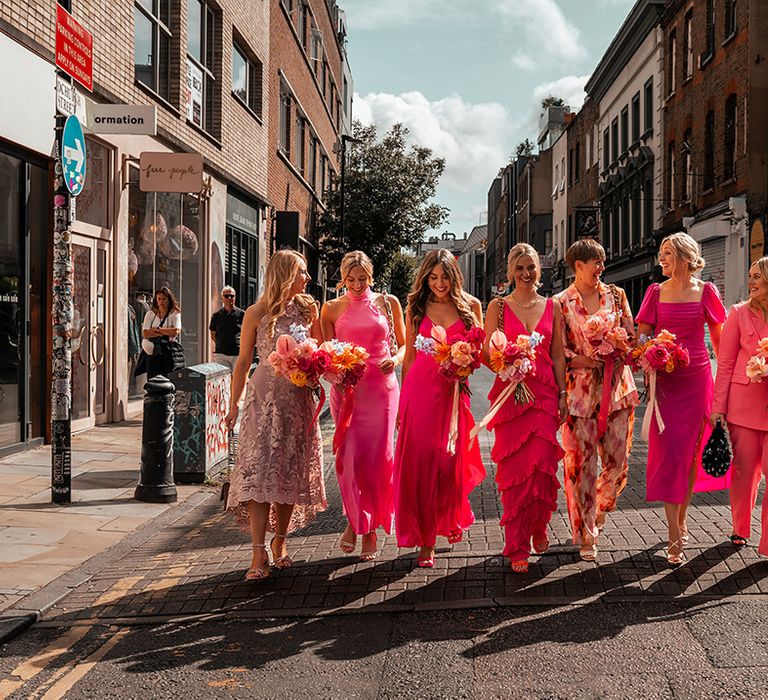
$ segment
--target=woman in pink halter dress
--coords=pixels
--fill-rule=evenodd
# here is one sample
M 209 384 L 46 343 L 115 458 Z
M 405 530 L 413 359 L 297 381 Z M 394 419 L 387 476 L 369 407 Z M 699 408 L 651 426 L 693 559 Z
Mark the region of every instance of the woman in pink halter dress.
M 469 435 L 474 423 L 466 394 L 459 403 L 458 437 L 454 454 L 450 454 L 447 447 L 455 387 L 440 374 L 434 358 L 414 348 L 417 334 L 430 338 L 433 325 L 443 326 L 448 334 L 482 324 L 482 311 L 479 301 L 461 289 L 463 278 L 453 255 L 446 249 L 428 252 L 421 265 L 408 300 L 406 316 L 406 349 L 399 414 L 400 423 L 395 456 L 395 505 L 397 540 L 399 547 L 419 547 L 418 566 L 428 568 L 434 567 L 434 551 L 437 535 L 447 537 L 450 544 L 458 541 L 475 520 L 468 498 L 471 491 L 486 477 L 477 440 L 471 443 Z
M 518 244 L 510 250 L 508 257 L 508 276 L 514 290 L 508 297 L 493 300 L 489 305 L 486 321 L 487 339 L 497 329 L 502 330 L 510 342 L 520 335 L 530 335 L 535 331 L 543 337 L 536 347 L 535 374 L 525 381 L 534 396 L 533 401 L 521 405 L 510 395 L 487 425 L 496 435 L 490 458 L 498 465 L 496 479 L 504 510 L 500 524 L 505 530 L 505 547 L 503 553 L 509 560 L 513 571 L 520 574 L 527 571 L 532 541 L 534 551 L 539 555 L 549 548 L 547 528 L 557 504 L 557 493 L 560 485 L 557 476 L 558 464 L 564 453 L 557 440 L 558 429 L 567 414 L 565 395 L 565 365 L 559 308 L 552 298 L 545 299 L 536 292 L 541 274 L 539 258 L 534 248 L 527 244 Z M 492 405 L 508 384 L 497 377 L 488 397 Z
M 323 334 L 326 340 L 336 339 L 363 347 L 369 352 L 365 374 L 347 397 L 335 386 L 331 389 L 330 404 L 337 431 L 344 435 L 336 452 L 336 470 L 344 511 L 348 524 L 339 544 L 343 552 L 348 554 L 355 550 L 357 536 L 362 536 L 361 561 L 368 561 L 376 558 L 376 528 L 381 527 L 390 534 L 394 516 L 393 491 L 394 432 L 399 396 L 399 385 L 394 371 L 404 353 L 404 333 L 401 308 L 396 296 L 372 293 L 373 265 L 366 254 L 356 250 L 344 256 L 341 265 L 342 284 L 347 288 L 346 295 L 325 304 L 322 313 Z M 346 421 L 351 407 L 348 427 Z
M 705 474 L 701 466 L 701 452 L 711 432 L 709 420 L 713 400 L 714 386 L 709 355 L 704 340 L 704 326 L 708 325 L 716 353 L 726 312 L 716 286 L 710 282 L 705 283 L 692 276 L 705 266 L 697 243 L 686 233 L 676 233 L 662 240 L 659 256 L 662 273 L 671 279 L 662 285 L 654 284 L 648 288 L 636 320 L 639 334 L 654 335 L 665 329 L 674 334 L 690 355 L 690 366 L 675 370 L 672 374 L 659 373 L 657 377 L 657 401 L 665 429 L 661 434 L 654 414 L 651 420 L 648 447 L 646 496 L 648 501 L 663 501 L 669 529 L 668 563 L 678 565 L 684 562 L 683 549 L 688 540 L 686 516 L 693 491 L 710 491 L 728 487 L 726 477 L 716 479 Z

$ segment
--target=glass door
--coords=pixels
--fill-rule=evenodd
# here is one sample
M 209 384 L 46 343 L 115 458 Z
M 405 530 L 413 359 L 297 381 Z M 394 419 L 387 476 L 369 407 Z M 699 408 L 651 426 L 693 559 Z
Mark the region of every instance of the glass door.
M 73 274 L 72 367 L 72 430 L 83 430 L 108 420 L 108 401 L 107 380 L 108 368 L 106 363 L 107 351 L 108 310 L 106 300 L 106 293 L 108 286 L 108 242 L 73 234 L 72 252 Z

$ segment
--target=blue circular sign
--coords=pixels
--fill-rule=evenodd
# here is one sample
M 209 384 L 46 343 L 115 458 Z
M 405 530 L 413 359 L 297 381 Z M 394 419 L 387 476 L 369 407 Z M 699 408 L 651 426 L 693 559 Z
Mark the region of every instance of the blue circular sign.
M 61 144 L 61 154 L 63 174 L 67 188 L 73 197 L 82 193 L 86 179 L 86 146 L 83 131 L 79 119 L 73 115 L 67 118 L 63 132 Z

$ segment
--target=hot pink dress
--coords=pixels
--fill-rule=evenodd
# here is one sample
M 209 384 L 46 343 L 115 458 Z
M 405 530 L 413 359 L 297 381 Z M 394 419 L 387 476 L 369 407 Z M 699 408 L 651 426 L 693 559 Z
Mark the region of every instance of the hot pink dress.
M 565 454 L 557 441 L 558 421 L 558 390 L 554 377 L 551 349 L 554 316 L 552 299 L 548 299 L 544 312 L 535 329 L 544 339 L 536 348 L 536 375 L 525 381 L 535 398 L 532 403 L 518 404 L 513 397 L 508 398 L 488 426 L 496 434 L 491 456 L 498 466 L 496 480 L 501 497 L 503 509 L 501 524 L 505 530 L 505 546 L 503 554 L 514 561 L 527 559 L 530 555 L 532 538 L 545 540 L 547 526 L 557 506 L 557 494 L 559 486 L 557 475 L 558 463 Z M 503 305 L 504 332 L 508 339 L 514 340 L 520 334 L 529 334 L 524 325 L 504 301 L 500 300 Z M 508 384 L 497 377 L 488 397 L 492 404 Z
M 459 405 L 458 437 L 455 455 L 450 455 L 446 448 L 452 410 L 454 385 L 439 374 L 437 364 L 431 356 L 418 351 L 403 384 L 400 402 L 400 423 L 395 456 L 395 507 L 397 542 L 400 547 L 434 546 L 438 535 L 460 537 L 462 532 L 470 527 L 475 519 L 469 501 L 469 494 L 486 477 L 478 443 L 469 444 L 469 434 L 475 423 L 469 407 L 469 396 L 463 395 Z M 429 338 L 433 324 L 426 315 L 419 326 L 419 334 Z M 446 332 L 459 331 L 463 324 L 460 318 Z
M 657 401 L 666 427 L 663 433 L 659 434 L 655 415 L 652 419 L 648 445 L 646 495 L 647 501 L 661 501 L 680 504 L 686 500 L 690 468 L 695 458 L 698 466 L 694 491 L 707 491 L 728 488 L 728 477 L 714 478 L 705 474 L 701 466 L 701 452 L 712 431 L 708 421 L 712 406 L 714 386 L 709 354 L 705 344 L 704 331 L 705 323 L 720 324 L 724 322 L 726 313 L 716 286 L 707 281 L 700 302 L 668 303 L 659 301 L 659 285 L 654 283 L 647 290 L 636 321 L 654 326 L 654 335 L 665 329 L 673 333 L 690 354 L 690 365 L 669 374 L 660 371 L 657 376 Z M 703 424 L 704 430 L 702 438 L 698 439 Z
M 336 469 L 345 514 L 354 532 L 360 535 L 370 532 L 381 526 L 390 534 L 394 515 L 393 494 L 394 429 L 399 397 L 398 381 L 394 372 L 384 375 L 377 366 L 380 361 L 390 356 L 388 320 L 372 300 L 374 296 L 369 289 L 363 296 L 357 296 L 347 293 L 348 305 L 335 324 L 335 336 L 340 340 L 364 347 L 369 353 L 366 372 L 348 398 L 351 402 L 351 420 L 336 455 Z M 330 405 L 334 420 L 338 421 L 344 397 L 341 391 L 334 386 L 331 391 Z

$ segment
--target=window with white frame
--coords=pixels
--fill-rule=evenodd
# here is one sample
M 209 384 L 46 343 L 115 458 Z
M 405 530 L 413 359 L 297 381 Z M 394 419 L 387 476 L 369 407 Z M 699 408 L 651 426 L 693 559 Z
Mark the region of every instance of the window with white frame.
M 146 86 L 165 99 L 170 99 L 170 50 L 172 35 L 170 28 L 170 0 L 137 0 L 134 5 L 134 67 L 136 80 Z
M 691 77 L 693 73 L 693 41 L 692 37 L 693 19 L 693 9 L 686 14 L 684 23 L 683 50 L 683 78 L 685 80 Z
M 234 42 L 232 56 L 232 93 L 258 117 L 262 119 L 262 94 L 263 66 L 257 58 Z
M 290 157 L 291 149 L 291 126 L 292 104 L 292 98 L 285 88 L 281 87 L 279 111 L 279 148 L 285 156 Z
M 294 147 L 294 164 L 303 176 L 305 173 L 305 117 L 296 109 L 296 115 L 294 136 L 295 140 Z

